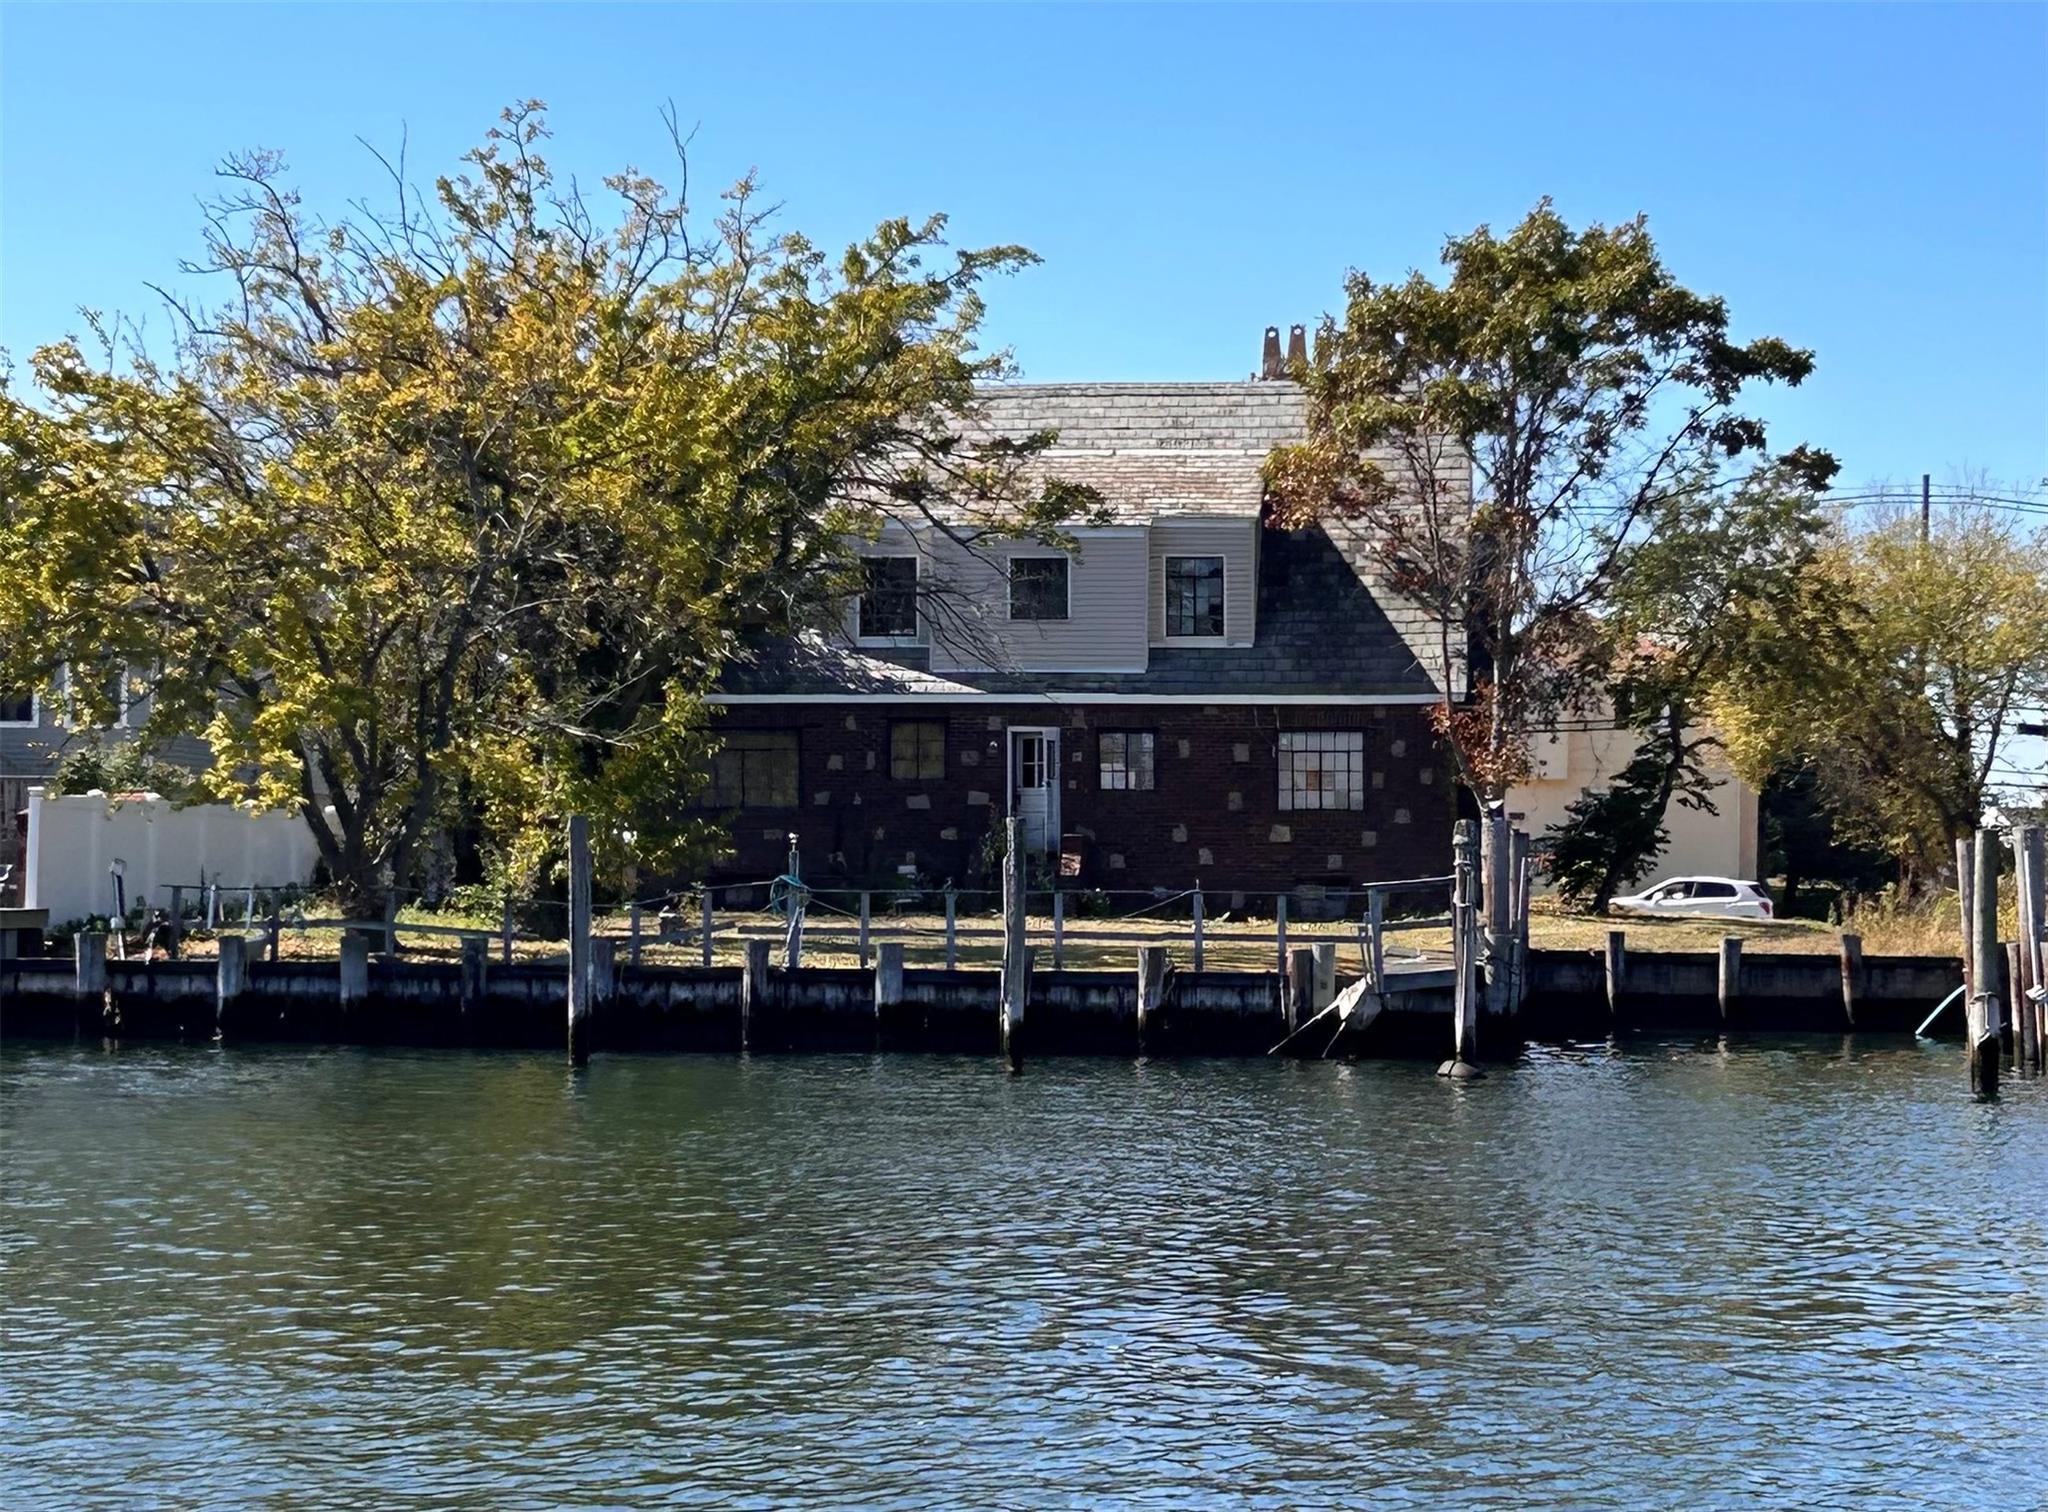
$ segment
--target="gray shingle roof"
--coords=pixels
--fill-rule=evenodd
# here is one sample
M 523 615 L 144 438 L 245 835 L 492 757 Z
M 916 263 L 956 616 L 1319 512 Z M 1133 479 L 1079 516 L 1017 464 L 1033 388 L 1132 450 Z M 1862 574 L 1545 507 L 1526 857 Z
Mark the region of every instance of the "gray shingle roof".
M 1306 403 L 1300 388 L 1288 382 L 1106 384 L 1102 383 L 992 385 L 979 392 L 981 411 L 969 433 L 1020 436 L 1051 428 L 1059 437 L 1036 471 L 1097 488 L 1119 518 L 1139 521 L 1163 513 L 1256 516 L 1262 501 L 1261 468 L 1274 445 L 1300 440 L 1306 432 Z

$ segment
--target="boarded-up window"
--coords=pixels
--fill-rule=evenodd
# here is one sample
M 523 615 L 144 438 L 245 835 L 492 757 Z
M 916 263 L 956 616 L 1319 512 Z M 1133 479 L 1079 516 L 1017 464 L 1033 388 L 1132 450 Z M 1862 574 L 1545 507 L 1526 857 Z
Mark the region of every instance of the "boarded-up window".
M 897 721 L 891 725 L 891 777 L 898 780 L 920 780 L 942 778 L 945 774 L 945 724 L 938 721 Z
M 1363 762 L 1363 731 L 1298 731 L 1279 734 L 1278 802 L 1281 810 L 1362 809 L 1364 805 Z
M 712 758 L 710 780 L 702 799 L 703 805 L 715 808 L 779 809 L 796 807 L 798 788 L 798 741 L 795 731 L 733 731 L 724 736 L 724 747 Z
M 1099 785 L 1102 790 L 1151 791 L 1155 786 L 1155 738 L 1152 732 L 1104 732 L 1099 737 Z

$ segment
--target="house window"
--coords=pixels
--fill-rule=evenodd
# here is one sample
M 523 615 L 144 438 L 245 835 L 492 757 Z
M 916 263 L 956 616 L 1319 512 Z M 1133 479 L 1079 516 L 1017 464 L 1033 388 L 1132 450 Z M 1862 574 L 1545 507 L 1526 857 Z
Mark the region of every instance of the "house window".
M 36 700 L 32 691 L 23 691 L 18 693 L 0 693 L 0 725 L 35 725 L 37 713 Z
M 1155 786 L 1155 738 L 1152 732 L 1104 732 L 1099 737 L 1099 785 L 1102 790 L 1152 791 Z
M 1164 559 L 1165 599 L 1165 634 L 1169 639 L 1190 638 L 1221 638 L 1225 632 L 1225 593 L 1224 558 L 1217 556 L 1169 556 Z
M 1069 619 L 1069 561 L 1061 556 L 1013 557 L 1009 563 L 1010 619 L 1026 621 L 1063 621 Z
M 863 558 L 864 584 L 858 606 L 858 636 L 862 639 L 899 639 L 915 637 L 917 629 L 917 598 L 918 564 L 915 555 Z
M 1283 810 L 1362 809 L 1364 805 L 1363 762 L 1363 732 L 1283 731 L 1279 737 L 1279 807 Z
M 710 780 L 702 798 L 703 805 L 716 808 L 781 809 L 797 806 L 798 772 L 798 741 L 795 731 L 734 731 L 725 735 L 723 748 L 711 758 Z
M 921 780 L 942 778 L 945 774 L 946 725 L 938 721 L 897 721 L 891 725 L 891 777 L 897 780 Z

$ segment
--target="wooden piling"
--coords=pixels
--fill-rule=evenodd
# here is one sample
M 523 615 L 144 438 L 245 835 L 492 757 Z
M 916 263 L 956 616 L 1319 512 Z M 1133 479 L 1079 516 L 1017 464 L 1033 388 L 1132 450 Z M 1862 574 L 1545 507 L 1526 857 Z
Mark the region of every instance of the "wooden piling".
M 1137 971 L 1137 1029 L 1141 1053 L 1156 1049 L 1158 1038 L 1164 1027 L 1165 996 L 1170 966 L 1170 954 L 1165 946 L 1140 947 Z
M 769 968 L 771 941 L 764 939 L 748 939 L 743 941 L 744 958 L 740 1013 L 740 1045 L 743 1050 L 755 1049 L 757 1032 L 764 1023 L 768 1006 Z
M 1742 945 L 1741 937 L 1729 935 L 1721 938 L 1718 949 L 1717 995 L 1720 1017 L 1724 1027 L 1730 1023 L 1733 1009 L 1740 999 L 1740 976 Z
M 1277 962 L 1277 970 L 1284 977 L 1288 969 L 1288 898 L 1284 892 L 1275 897 L 1275 919 Z
M 591 867 L 588 817 L 576 814 L 568 820 L 568 940 L 569 952 L 567 1010 L 568 1052 L 571 1065 L 582 1065 L 589 1059 L 592 1010 Z
M 1311 947 L 1313 974 L 1311 1003 L 1314 1011 L 1321 1011 L 1336 997 L 1336 944 L 1333 940 L 1315 941 Z
M 864 889 L 859 895 L 859 907 L 857 941 L 858 963 L 861 969 L 866 969 L 870 962 L 871 895 Z
M 166 960 L 176 960 L 180 956 L 182 936 L 182 913 L 183 887 L 174 885 L 170 887 L 170 909 L 165 940 Z
M 1511 877 L 1512 848 L 1510 824 L 1503 811 L 1488 815 L 1481 830 L 1481 854 L 1482 884 L 1480 902 L 1483 930 L 1480 955 L 1484 976 L 1484 1012 L 1494 1017 L 1508 1012 L 1510 987 L 1512 882 Z
M 612 1000 L 616 994 L 617 976 L 617 962 L 616 941 L 603 937 L 594 937 L 591 942 L 590 977 L 593 1011 Z
M 74 936 L 74 992 L 79 999 L 96 1001 L 104 997 L 108 985 L 107 960 L 108 936 L 101 931 L 82 931 Z
M 273 964 L 279 960 L 281 951 L 281 919 L 277 891 L 271 890 L 268 895 L 268 911 L 266 921 L 266 959 Z
M 1198 881 L 1193 891 L 1191 900 L 1192 920 L 1192 969 L 1199 974 L 1204 968 L 1204 897 Z
M 1626 932 L 1622 929 L 1611 929 L 1607 934 L 1605 948 L 1605 988 L 1610 1017 L 1615 1026 L 1619 1027 L 1626 972 Z
M 1315 968 L 1314 952 L 1311 947 L 1301 946 L 1290 949 L 1285 989 L 1287 1028 L 1290 1034 L 1294 1033 L 1313 1016 Z
M 905 1000 L 904 975 L 905 945 L 899 941 L 884 941 L 878 945 L 874 975 L 875 1014 L 878 1031 L 888 1025 Z
M 1470 1077 L 1476 1073 L 1479 984 L 1476 980 L 1481 950 L 1477 866 L 1480 826 L 1473 820 L 1461 820 L 1454 825 L 1453 910 L 1454 992 L 1454 1058 L 1440 1067 L 1440 1074 Z
M 2016 1067 L 2025 1067 L 2032 1063 L 2034 1047 L 2032 1043 L 2033 1019 L 2025 994 L 2020 942 L 2005 942 L 2007 991 L 2008 997 L 2006 1020 L 2011 1046 L 2010 1053 Z
M 1973 844 L 1969 837 L 1958 837 L 1955 842 L 1962 970 L 1965 992 L 1966 1014 L 1973 991 L 1975 943 L 1974 907 L 1975 865 Z
M 215 1037 L 220 1038 L 228 1005 L 238 999 L 245 989 L 247 981 L 247 939 L 241 935 L 224 935 L 218 941 L 218 954 L 216 976 L 216 1006 Z
M 514 912 L 512 899 L 508 895 L 502 904 L 500 934 L 502 963 L 509 966 L 512 962 L 515 932 Z
M 1841 982 L 1845 1019 L 1848 1026 L 1853 1029 L 1856 1023 L 1856 1003 L 1864 992 L 1864 972 L 1861 935 L 1845 932 L 1840 937 Z
M 460 942 L 460 1008 L 465 1020 L 480 1011 L 486 994 L 489 939 L 484 934 L 463 935 Z
M 1012 1070 L 1022 1070 L 1030 958 L 1026 933 L 1026 888 L 1025 859 L 1020 820 L 1014 817 L 1006 820 L 1003 903 L 1004 913 L 1004 936 L 1000 1023 L 1002 1052 Z
M 1056 884 L 1052 896 L 1052 966 L 1055 971 L 1064 969 L 1064 893 Z
M 1368 895 L 1366 942 L 1366 964 L 1374 992 L 1384 994 L 1387 990 L 1384 942 L 1385 893 L 1378 889 L 1372 889 Z
M 2019 896 L 2020 956 L 2023 982 L 2022 997 L 2030 1027 L 2031 1065 L 2037 1071 L 2048 1065 L 2048 831 L 2038 825 L 2020 826 L 2015 833 L 2016 881 Z
M 712 890 L 707 882 L 700 903 L 700 940 L 701 964 L 706 967 L 712 966 L 714 957 L 714 907 Z
M 629 905 L 629 963 L 636 968 L 642 964 L 642 910 L 639 902 L 634 902 Z
M 1997 1094 L 2000 1066 L 1999 1019 L 1997 985 L 2001 953 L 1997 937 L 1998 843 L 1992 831 L 1980 830 L 1974 838 L 1970 911 L 1972 927 L 1968 1033 L 1968 1056 L 1973 1093 L 1988 1098 Z
M 368 966 L 370 943 L 368 934 L 361 929 L 349 928 L 342 930 L 339 941 L 339 1001 L 344 1014 L 353 1006 L 367 999 L 369 982 Z
M 1530 834 L 1517 828 L 1510 833 L 1510 918 L 1509 923 L 1511 958 L 1508 1010 L 1518 1014 L 1529 991 L 1529 943 L 1530 905 L 1534 868 Z

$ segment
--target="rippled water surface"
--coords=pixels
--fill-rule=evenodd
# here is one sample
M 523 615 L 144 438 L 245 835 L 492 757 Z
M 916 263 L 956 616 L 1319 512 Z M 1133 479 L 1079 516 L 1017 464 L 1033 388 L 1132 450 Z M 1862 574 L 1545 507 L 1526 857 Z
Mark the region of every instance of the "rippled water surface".
M 1105 1505 L 2026 1508 L 2048 1503 L 2041 1411 L 2048 1388 L 2048 1094 L 2026 1083 L 1992 1107 L 1969 1103 L 1958 1049 L 1811 1039 L 1540 1052 L 1467 1088 L 1408 1064 L 1042 1062 L 1013 1080 L 990 1059 L 602 1057 L 581 1076 L 542 1056 L 19 1046 L 4 1051 L 4 1343 L 0 1343 L 0 1499 L 7 1507 L 182 1506 Z

